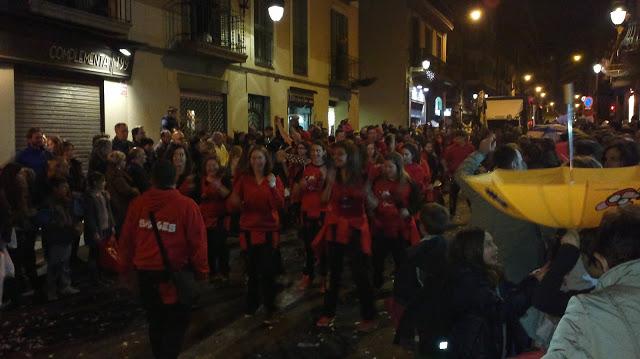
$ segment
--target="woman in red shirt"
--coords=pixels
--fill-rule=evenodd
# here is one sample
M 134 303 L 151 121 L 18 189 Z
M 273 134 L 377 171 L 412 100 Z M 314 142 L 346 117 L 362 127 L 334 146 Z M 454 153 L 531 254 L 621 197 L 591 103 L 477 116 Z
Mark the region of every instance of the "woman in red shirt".
M 326 249 L 330 270 L 330 276 L 329 287 L 325 294 L 324 314 L 317 322 L 317 327 L 329 327 L 335 317 L 338 295 L 341 285 L 344 256 L 350 256 L 352 276 L 357 288 L 360 304 L 362 320 L 359 325 L 358 330 L 363 331 L 369 331 L 377 327 L 374 318 L 376 314 L 373 301 L 373 293 L 367 269 L 367 263 L 371 254 L 371 241 L 369 227 L 365 211 L 365 190 L 360 155 L 356 146 L 349 141 L 343 141 L 334 145 L 333 158 L 336 168 L 328 171 L 327 182 L 322 198 L 325 203 L 329 203 L 329 207 L 323 227 L 313 243 L 315 251 L 321 253 Z
M 325 203 L 322 203 L 322 194 L 327 176 L 326 153 L 325 147 L 320 142 L 316 142 L 311 147 L 310 153 L 311 163 L 306 165 L 299 181 L 294 187 L 293 193 L 293 197 L 300 197 L 301 209 L 302 227 L 300 231 L 300 236 L 304 241 L 306 253 L 306 260 L 303 272 L 303 277 L 299 285 L 299 289 L 307 289 L 312 283 L 314 278 L 315 256 L 311 244 L 322 226 L 323 219 L 327 208 Z M 325 292 L 326 275 L 327 271 L 326 266 L 326 260 L 323 255 L 319 260 L 320 264 L 320 286 L 321 292 Z
M 413 182 L 419 186 L 420 193 L 424 194 L 427 189 L 430 188 L 430 173 L 425 172 L 425 167 L 420 165 L 420 161 L 421 157 L 418 148 L 413 144 L 407 143 L 403 146 L 402 153 L 404 161 L 404 168 L 407 173 Z M 426 168 L 428 169 L 428 164 Z
M 231 192 L 229 188 L 231 187 L 229 178 L 224 175 L 224 168 L 220 166 L 218 158 L 214 156 L 210 156 L 204 160 L 202 172 L 204 174 L 198 183 L 199 187 L 199 205 L 207 231 L 208 262 L 210 267 L 211 279 L 213 280 L 216 274 L 220 275 L 224 281 L 228 281 L 229 277 L 229 249 L 227 245 L 227 232 L 224 225 L 224 220 L 226 213 L 225 200 Z
M 416 194 L 417 190 L 407 173 L 403 170 L 404 162 L 402 156 L 396 152 L 386 155 L 382 170 L 382 175 L 375 180 L 367 183 L 367 198 L 369 207 L 374 210 L 371 220 L 374 235 L 373 246 L 373 288 L 380 288 L 383 283 L 384 262 L 390 251 L 395 263 L 396 272 L 406 257 L 405 248 L 418 242 L 420 237 L 416 226 L 415 220 L 412 215 L 416 213 L 420 204 L 420 196 Z
M 276 272 L 274 255 L 279 241 L 280 218 L 279 211 L 284 205 L 284 188 L 281 180 L 272 174 L 272 164 L 268 151 L 262 146 L 254 146 L 249 152 L 248 157 L 250 162 L 248 167 L 240 176 L 234 184 L 232 193 L 229 199 L 231 208 L 241 212 L 240 219 L 240 247 L 246 252 L 248 277 L 247 314 L 254 315 L 260 304 L 260 297 L 269 315 L 276 310 L 275 303 L 275 276 Z

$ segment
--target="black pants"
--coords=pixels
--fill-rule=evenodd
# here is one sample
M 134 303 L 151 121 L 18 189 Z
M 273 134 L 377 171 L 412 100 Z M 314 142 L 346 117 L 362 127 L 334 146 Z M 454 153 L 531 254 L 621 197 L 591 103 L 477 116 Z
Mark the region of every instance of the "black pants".
M 177 358 L 181 350 L 185 334 L 188 328 L 190 320 L 190 308 L 179 304 L 163 304 L 158 289 L 159 284 L 165 280 L 165 274 L 161 271 L 138 271 L 138 278 L 142 303 L 144 309 L 145 309 L 149 327 L 149 337 L 153 354 L 156 359 L 172 359 Z
M 373 248 L 373 284 L 374 288 L 380 288 L 384 282 L 384 268 L 386 258 L 390 252 L 395 262 L 395 273 L 401 265 L 406 261 L 406 241 L 401 238 L 395 238 L 382 235 L 377 235 L 374 237 Z
M 324 310 L 324 315 L 334 318 L 336 310 L 339 290 L 340 290 L 344 263 L 344 257 L 348 256 L 350 260 L 352 275 L 356 285 L 360 304 L 361 316 L 363 320 L 372 320 L 375 316 L 375 312 L 372 287 L 369 280 L 368 261 L 368 256 L 362 253 L 360 246 L 360 232 L 355 233 L 348 245 L 332 242 L 327 243 L 328 247 L 328 259 L 330 270 L 330 276 L 329 287 L 325 295 Z
M 221 224 L 215 227 L 207 229 L 208 251 L 208 258 L 210 269 L 212 275 L 218 273 L 224 276 L 229 276 L 229 250 L 227 242 L 227 232 Z
M 316 257 L 312 247 L 312 243 L 322 226 L 323 220 L 322 218 L 310 218 L 303 214 L 303 220 L 302 227 L 300 231 L 300 237 L 304 240 L 306 258 L 305 262 L 305 266 L 303 270 L 303 274 L 308 275 L 312 280 L 315 276 L 315 265 Z M 319 271 L 321 276 L 326 276 L 327 270 L 326 257 L 322 256 L 319 260 Z
M 455 178 L 452 178 L 451 183 L 449 197 L 449 201 L 450 215 L 453 217 L 456 213 L 457 207 L 458 197 L 460 190 L 460 188 Z
M 275 251 L 271 243 L 270 234 L 267 234 L 268 238 L 267 243 L 263 244 L 255 245 L 250 244 L 250 235 L 247 233 L 247 269 L 248 275 L 247 310 L 247 314 L 254 314 L 262 302 L 268 312 L 273 312 L 275 309 L 275 282 L 276 264 Z
M 16 278 L 20 284 L 19 285 L 22 289 L 26 288 L 26 281 L 29 281 L 33 290 L 36 291 L 40 290 L 38 279 L 36 264 L 36 258 L 35 243 L 37 235 L 37 231 L 16 231 L 17 241 L 17 256 L 14 258 L 15 262 Z M 43 240 L 43 247 L 45 244 Z

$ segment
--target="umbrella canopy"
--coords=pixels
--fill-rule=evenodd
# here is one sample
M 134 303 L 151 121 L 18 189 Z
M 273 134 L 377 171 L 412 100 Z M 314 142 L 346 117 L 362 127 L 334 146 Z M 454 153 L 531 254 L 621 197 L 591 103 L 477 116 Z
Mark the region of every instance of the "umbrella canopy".
M 633 203 L 640 200 L 640 166 L 607 169 L 575 168 L 563 167 L 548 169 L 520 171 L 508 170 L 498 170 L 485 174 L 465 177 L 469 185 L 495 207 L 511 216 L 554 228 L 594 228 L 599 226 L 602 217 L 608 209 Z

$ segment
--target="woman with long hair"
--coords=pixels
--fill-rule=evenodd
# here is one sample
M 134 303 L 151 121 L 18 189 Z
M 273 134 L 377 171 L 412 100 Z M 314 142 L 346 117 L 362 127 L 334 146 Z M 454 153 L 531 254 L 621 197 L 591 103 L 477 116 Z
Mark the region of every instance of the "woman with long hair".
M 327 181 L 322 197 L 323 201 L 329 205 L 324 224 L 313 244 L 316 252 L 321 254 L 326 250 L 330 271 L 329 287 L 325 294 L 324 312 L 321 318 L 316 323 L 318 327 L 327 327 L 331 325 L 335 316 L 339 291 L 341 286 L 344 256 L 350 257 L 352 275 L 356 285 L 360 304 L 362 320 L 358 326 L 359 331 L 372 331 L 377 325 L 374 319 L 376 312 L 373 301 L 373 291 L 369 279 L 368 264 L 371 253 L 371 237 L 365 210 L 365 186 L 360 155 L 357 147 L 349 141 L 341 141 L 333 146 L 333 158 L 335 169 L 328 170 Z
M 261 299 L 268 315 L 272 314 L 276 309 L 275 303 L 275 278 L 276 272 L 274 256 L 279 243 L 280 218 L 279 211 L 284 205 L 284 187 L 280 179 L 273 175 L 271 159 L 267 150 L 262 146 L 255 146 L 248 152 L 249 166 L 241 173 L 239 178 L 234 182 L 233 191 L 229 199 L 229 207 L 236 211 L 240 211 L 240 245 L 247 257 L 248 286 L 246 314 L 253 315 L 259 307 Z
M 449 254 L 451 273 L 451 291 L 450 311 L 453 322 L 449 346 L 453 358 L 503 358 L 517 353 L 516 335 L 520 330 L 518 320 L 530 306 L 532 294 L 537 282 L 533 276 L 529 276 L 515 288 L 509 288 L 504 281 L 501 268 L 498 262 L 498 249 L 489 233 L 479 228 L 470 228 L 459 232 L 450 243 Z
M 193 197 L 196 186 L 194 176 L 192 172 L 192 162 L 188 151 L 185 145 L 177 143 L 171 143 L 168 147 L 165 153 L 165 159 L 169 160 L 173 164 L 176 169 L 176 187 L 184 196 Z
M 106 175 L 106 188 L 111 198 L 111 202 L 115 225 L 116 234 L 118 237 L 126 216 L 129 204 L 133 199 L 140 194 L 139 190 L 135 187 L 133 181 L 125 169 L 126 163 L 126 158 L 125 154 L 119 151 L 114 151 L 109 154 L 108 159 L 109 163 Z
M 390 251 L 394 260 L 396 272 L 405 261 L 406 257 L 405 248 L 418 242 L 420 237 L 413 215 L 419 211 L 420 199 L 417 188 L 412 182 L 409 176 L 403 168 L 404 164 L 402 156 L 395 151 L 386 156 L 382 168 L 382 175 L 373 181 L 367 181 L 367 193 L 368 205 L 373 211 L 371 218 L 373 233 L 373 284 L 374 288 L 380 288 L 383 283 L 384 262 Z
M 404 161 L 404 168 L 415 184 L 419 186 L 421 193 L 424 194 L 427 189 L 430 188 L 431 176 L 430 172 L 425 172 L 425 167 L 420 164 L 421 157 L 417 146 L 411 143 L 405 143 L 402 150 L 402 154 Z
M 303 277 L 299 285 L 300 289 L 307 289 L 313 282 L 315 275 L 315 257 L 312 246 L 312 242 L 322 226 L 322 223 L 327 209 L 326 204 L 322 204 L 322 194 L 327 176 L 327 168 L 326 150 L 324 146 L 321 142 L 314 142 L 311 147 L 310 154 L 311 162 L 306 165 L 299 181 L 294 187 L 293 196 L 300 197 L 302 226 L 300 232 L 300 236 L 304 241 L 306 256 L 305 266 L 303 272 Z M 323 293 L 325 291 L 326 277 L 327 272 L 326 265 L 326 258 L 320 257 L 320 288 Z
M 210 276 L 213 281 L 215 275 L 220 275 L 225 282 L 229 277 L 229 249 L 227 243 L 227 232 L 224 225 L 224 219 L 226 214 L 225 201 L 231 192 L 231 185 L 229 177 L 225 176 L 224 169 L 216 156 L 208 156 L 202 163 L 202 175 L 198 183 L 199 189 L 198 201 L 207 231 L 208 259 L 210 270 Z

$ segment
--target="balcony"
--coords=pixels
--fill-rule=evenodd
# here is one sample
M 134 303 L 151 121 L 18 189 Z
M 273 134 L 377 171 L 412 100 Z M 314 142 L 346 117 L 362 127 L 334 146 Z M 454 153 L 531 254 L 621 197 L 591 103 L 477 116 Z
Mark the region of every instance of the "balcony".
M 51 18 L 104 31 L 104 32 L 119 35 L 127 35 L 131 25 L 131 0 L 29 0 L 28 5 L 31 12 Z
M 245 40 L 244 20 L 242 16 L 233 10 L 221 5 L 217 0 L 172 0 L 165 6 L 167 17 L 167 47 L 174 50 L 186 52 L 192 54 L 201 55 L 228 63 L 244 63 L 247 59 Z
M 358 59 L 356 58 L 345 55 L 332 55 L 331 58 L 330 86 L 350 89 L 354 87 L 358 87 L 358 82 L 360 79 L 360 66 Z

